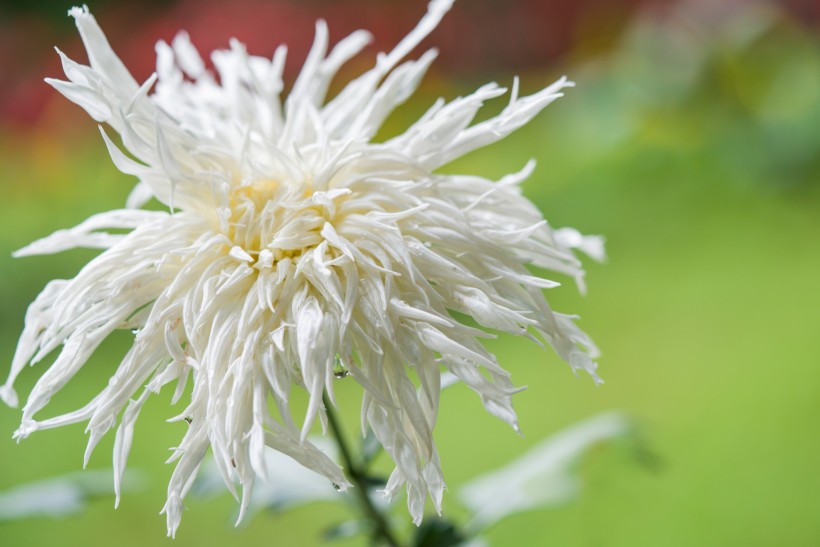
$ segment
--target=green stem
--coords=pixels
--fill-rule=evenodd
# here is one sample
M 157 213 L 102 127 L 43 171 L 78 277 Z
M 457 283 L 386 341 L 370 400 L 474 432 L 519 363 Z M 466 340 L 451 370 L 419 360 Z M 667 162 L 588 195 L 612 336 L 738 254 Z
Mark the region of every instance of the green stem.
M 374 540 L 380 540 L 385 544 L 391 547 L 401 547 L 401 543 L 395 537 L 385 517 L 373 504 L 368 492 L 367 477 L 365 471 L 358 466 L 346 441 L 334 409 L 326 393 L 322 396 L 330 429 L 338 445 L 343 464 L 346 469 L 348 475 L 354 486 L 354 492 L 365 515 L 372 523 L 372 535 Z

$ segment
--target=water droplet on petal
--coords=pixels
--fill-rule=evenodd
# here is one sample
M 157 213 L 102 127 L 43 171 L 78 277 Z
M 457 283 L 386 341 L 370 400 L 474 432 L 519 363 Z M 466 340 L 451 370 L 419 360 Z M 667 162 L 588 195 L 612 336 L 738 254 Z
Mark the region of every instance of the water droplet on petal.
M 349 375 L 349 371 L 338 355 L 337 354 L 335 362 L 333 369 L 333 373 L 336 378 L 343 378 Z

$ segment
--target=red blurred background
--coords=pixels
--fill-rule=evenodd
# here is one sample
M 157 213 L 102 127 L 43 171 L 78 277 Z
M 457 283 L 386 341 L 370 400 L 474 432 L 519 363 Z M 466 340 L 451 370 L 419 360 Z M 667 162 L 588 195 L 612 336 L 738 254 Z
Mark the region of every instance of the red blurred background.
M 292 78 L 311 44 L 316 13 L 321 13 L 330 24 L 331 38 L 334 42 L 359 28 L 367 28 L 375 35 L 369 52 L 384 51 L 399 41 L 418 20 L 426 8 L 426 0 L 403 2 L 383 2 L 376 0 L 307 0 L 235 0 L 229 3 L 218 0 L 150 0 L 139 3 L 99 0 L 89 5 L 116 51 L 140 81 L 148 77 L 154 69 L 153 46 L 159 39 L 170 40 L 179 29 L 186 29 L 205 58 L 211 50 L 225 47 L 232 36 L 245 43 L 252 54 L 269 56 L 280 42 L 288 45 L 290 58 L 286 74 Z M 506 75 L 560 62 L 565 57 L 587 57 L 602 53 L 613 44 L 635 11 L 641 9 L 662 14 L 675 3 L 661 0 L 581 0 L 574 2 L 553 0 L 461 0 L 428 41 L 442 51 L 433 71 L 446 71 L 448 77 L 471 79 L 484 72 Z M 51 49 L 55 45 L 77 60 L 86 59 L 80 39 L 65 11 L 74 3 L 70 0 L 46 0 L 34 3 L 23 0 L 6 0 L 0 25 L 0 124 L 15 127 L 36 125 L 43 116 L 55 117 L 69 105 L 41 81 L 47 76 L 60 77 L 62 73 L 57 55 Z M 815 26 L 820 18 L 820 3 L 813 0 L 788 0 L 779 4 L 806 25 Z M 723 0 L 714 14 L 730 12 L 746 3 L 742 0 Z M 693 3 L 710 4 L 710 0 L 702 0 Z
M 369 52 L 386 50 L 398 42 L 417 21 L 425 10 L 426 1 L 382 2 L 375 0 L 347 0 L 341 3 L 328 0 L 236 0 L 229 3 L 217 0 L 148 1 L 137 3 L 98 0 L 89 4 L 116 51 L 140 81 L 153 72 L 153 47 L 158 39 L 170 40 L 179 29 L 187 30 L 204 57 L 212 50 L 226 47 L 230 37 L 237 37 L 253 54 L 269 56 L 280 42 L 289 45 L 289 76 L 298 68 L 312 42 L 315 13 L 322 13 L 330 24 L 332 42 L 359 28 L 369 29 L 375 37 Z M 611 45 L 635 9 L 649 0 L 585 0 L 576 2 L 533 0 L 461 0 L 428 41 L 443 52 L 434 70 L 446 71 L 449 77 L 470 77 L 480 71 L 503 75 L 553 63 L 572 50 L 572 55 L 591 55 Z M 5 7 L 5 18 L 0 20 L 0 124 L 33 125 L 51 110 L 67 106 L 42 80 L 45 76 L 60 77 L 62 73 L 54 45 L 76 60 L 86 59 L 79 37 L 65 11 L 73 2 L 64 0 L 33 2 L 13 0 Z M 794 7 L 816 17 L 818 9 L 811 2 L 792 1 Z

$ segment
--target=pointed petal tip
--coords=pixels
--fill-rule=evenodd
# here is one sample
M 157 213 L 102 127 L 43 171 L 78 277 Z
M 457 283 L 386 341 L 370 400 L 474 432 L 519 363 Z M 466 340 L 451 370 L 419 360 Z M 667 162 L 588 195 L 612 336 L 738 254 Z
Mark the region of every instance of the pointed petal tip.
M 0 399 L 3 403 L 12 408 L 18 408 L 19 400 L 16 391 L 9 385 L 8 384 L 0 386 Z
M 39 428 L 38 422 L 30 419 L 24 419 L 21 424 L 18 428 L 13 434 L 13 439 L 17 441 L 18 443 L 29 436 Z
M 355 488 L 355 485 L 342 476 L 341 480 L 332 480 L 331 482 L 334 488 L 338 492 L 344 492 L 352 488 Z
M 68 16 L 72 17 L 77 21 L 81 18 L 91 16 L 90 11 L 86 3 L 81 6 L 74 6 L 69 9 L 67 13 Z
M 247 513 L 248 505 L 245 501 L 244 495 L 237 518 L 234 524 L 234 527 L 237 528 L 241 525 Z
M 180 523 L 181 517 L 181 512 L 183 508 L 181 500 L 179 496 L 176 492 L 169 492 L 168 498 L 163 508 L 160 512 L 160 515 L 165 514 L 167 521 L 167 536 L 172 538 L 174 538 Z
M 31 249 L 32 245 L 30 244 L 22 248 L 12 252 L 11 255 L 14 258 L 20 258 L 32 255 Z

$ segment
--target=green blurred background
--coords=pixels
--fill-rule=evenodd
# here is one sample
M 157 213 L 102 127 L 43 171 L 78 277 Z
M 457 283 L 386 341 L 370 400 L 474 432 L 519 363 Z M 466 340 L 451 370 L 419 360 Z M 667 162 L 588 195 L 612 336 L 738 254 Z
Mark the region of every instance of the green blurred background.
M 579 469 L 583 489 L 579 499 L 561 508 L 517 515 L 487 533 L 493 545 L 643 546 L 820 545 L 820 472 L 816 463 L 820 449 L 820 290 L 817 285 L 820 257 L 820 11 L 814 2 L 694 1 L 672 2 L 582 2 L 462 0 L 424 45 L 441 47 L 442 57 L 417 96 L 389 121 L 387 132 L 398 132 L 440 95 L 451 99 L 493 79 L 505 84 L 520 73 L 523 92 L 534 91 L 566 72 L 579 85 L 511 138 L 447 166 L 447 170 L 496 177 L 520 168 L 532 156 L 540 162 L 524 189 L 553 224 L 607 235 L 609 262 L 588 265 L 589 295 L 581 298 L 569 283 L 549 295 L 557 310 L 581 313 L 583 326 L 602 348 L 602 388 L 576 376 L 555 356 L 523 340 L 505 338 L 489 343 L 518 384 L 530 387 L 516 398 L 524 439 L 484 412 L 478 398 L 459 385 L 446 392 L 436 433 L 450 492 L 445 498 L 445 515 L 459 522 L 467 518 L 454 496 L 459 484 L 507 462 L 553 432 L 604 410 L 623 410 L 638 423 L 644 455 L 636 458 L 633 442 L 604 445 L 585 457 Z M 77 250 L 53 256 L 12 260 L 10 252 L 59 228 L 71 227 L 95 212 L 121 207 L 134 181 L 113 168 L 92 120 L 41 82 L 42 75 L 62 76 L 52 44 L 80 61 L 85 56 L 61 0 L 37 3 L 4 2 L 0 35 L 0 363 L 10 363 L 27 306 L 50 278 L 70 278 L 95 253 Z M 292 2 L 180 2 L 131 5 L 98 1 L 89 4 L 117 50 L 140 79 L 151 73 L 154 42 L 184 27 L 203 52 L 225 45 L 230 35 L 248 43 L 251 53 L 269 55 L 282 40 L 290 45 L 290 77 L 304 58 L 317 16 L 327 17 L 334 42 L 358 26 L 374 31 L 376 45 L 356 65 L 360 69 L 409 30 L 424 11 L 424 2 L 385 3 L 365 0 Z M 160 511 L 172 466 L 162 464 L 185 427 L 163 421 L 177 413 L 164 393 L 147 405 L 138 424 L 129 466 L 142 470 L 140 482 L 114 511 L 112 495 L 93 499 L 85 511 L 60 519 L 37 518 L 0 523 L 1 545 L 169 545 Z M 316 545 L 323 530 L 351 515 L 346 509 L 323 503 L 281 514 L 260 514 L 239 530 L 231 527 L 236 503 L 227 495 L 212 500 L 190 499 L 175 545 Z M 0 411 L 0 490 L 79 469 L 86 439 L 82 425 L 39 433 L 17 446 L 11 439 L 20 412 L 2 407 Z M 81 406 L 104 385 L 130 341 L 125 332 L 106 343 L 50 408 L 54 414 Z M 351 434 L 358 414 L 358 391 L 341 388 L 340 401 Z M 110 468 L 111 437 L 99 445 L 88 467 Z M 35 370 L 23 374 L 19 390 L 23 396 L 39 374 Z

